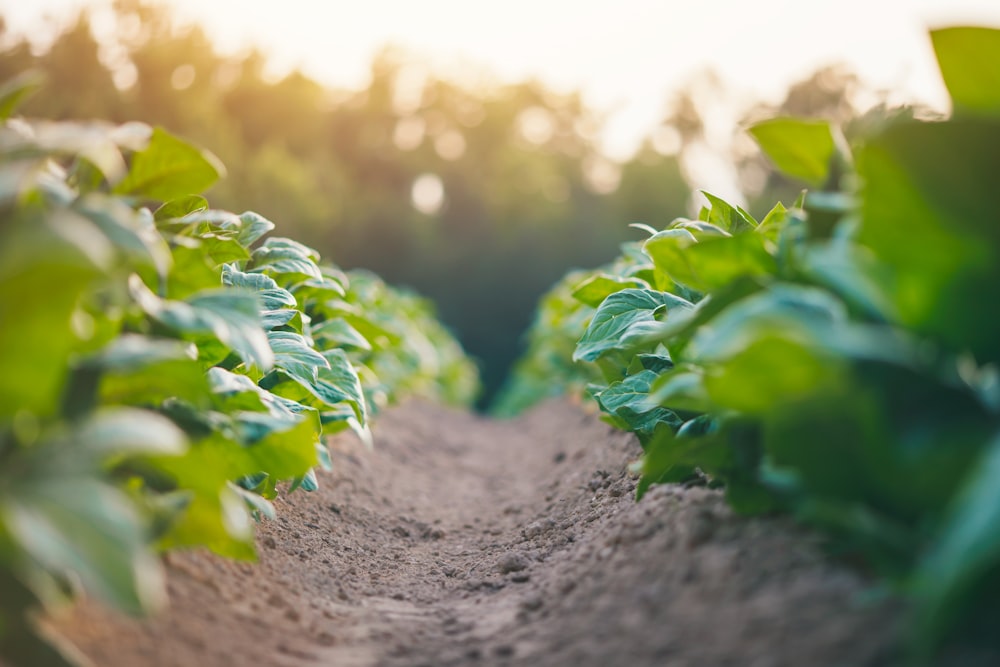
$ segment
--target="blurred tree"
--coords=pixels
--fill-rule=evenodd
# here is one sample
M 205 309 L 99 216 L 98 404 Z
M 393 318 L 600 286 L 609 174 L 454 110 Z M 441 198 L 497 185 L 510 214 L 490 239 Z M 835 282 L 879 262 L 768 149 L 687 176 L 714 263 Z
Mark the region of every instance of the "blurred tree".
M 689 192 L 675 158 L 646 150 L 622 165 L 605 158 L 593 144 L 602 120 L 586 108 L 578 94 L 558 95 L 534 81 L 474 91 L 436 76 L 413 55 L 387 48 L 372 61 L 370 83 L 363 91 L 331 91 L 296 71 L 276 81 L 265 73 L 266 57 L 257 51 L 233 57 L 218 54 L 202 27 L 177 25 L 166 6 L 135 0 L 114 1 L 114 41 L 98 44 L 86 11 L 42 53 L 34 55 L 25 39 L 4 34 L 0 71 L 7 77 L 33 65 L 49 75 L 48 94 L 37 95 L 27 111 L 36 116 L 135 119 L 160 124 L 217 152 L 230 173 L 209 195 L 214 206 L 237 210 L 254 209 L 278 222 L 278 233 L 303 240 L 345 268 L 367 267 L 392 282 L 410 285 L 437 301 L 441 316 L 483 366 L 487 402 L 520 350 L 519 335 L 526 329 L 539 295 L 570 268 L 595 266 L 615 256 L 620 242 L 637 234 L 626 226 L 632 221 L 660 222 L 684 213 Z M 685 118 L 698 125 L 696 113 Z

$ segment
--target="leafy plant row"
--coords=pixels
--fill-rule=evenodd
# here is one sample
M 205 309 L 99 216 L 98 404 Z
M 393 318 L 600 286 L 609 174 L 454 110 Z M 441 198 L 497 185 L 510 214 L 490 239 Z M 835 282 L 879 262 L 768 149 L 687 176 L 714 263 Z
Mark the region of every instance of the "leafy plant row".
M 147 612 L 165 603 L 163 575 L 156 551 L 201 545 L 227 557 L 254 558 L 252 519 L 272 515 L 279 482 L 288 481 L 288 490 L 317 488 L 316 467 L 331 465 L 322 437 L 349 428 L 369 443 L 371 412 L 408 393 L 467 403 L 477 391 L 477 371 L 420 297 L 389 287 L 371 273 L 342 271 L 321 261 L 316 251 L 290 239 L 266 236 L 275 226 L 260 215 L 212 210 L 201 195 L 224 171 L 213 156 L 160 129 L 138 124 L 28 122 L 11 116 L 17 102 L 36 86 L 27 74 L 0 90 L 0 399 L 0 657 L 18 665 L 64 664 L 60 651 L 40 638 L 32 613 L 82 589 L 129 613 Z
M 930 34 L 955 109 L 949 119 L 920 120 L 902 112 L 882 119 L 851 147 L 827 122 L 781 118 L 754 125 L 749 131 L 780 170 L 819 189 L 787 208 L 779 203 L 762 221 L 711 194 L 696 220 L 678 219 L 640 243 L 627 245 L 616 263 L 588 275 L 569 278 L 546 297 L 516 382 L 526 387 L 564 361 L 568 329 L 580 336 L 571 355 L 584 368 L 568 371 L 573 383 L 600 373 L 590 390 L 611 423 L 636 433 L 643 449 L 639 495 L 656 482 L 696 482 L 722 487 L 731 506 L 743 513 L 790 511 L 830 532 L 839 551 L 863 560 L 893 581 L 912 603 L 912 655 L 925 659 L 950 638 L 991 640 L 1000 616 L 1000 313 L 1000 224 L 996 204 L 1000 141 L 1000 30 L 952 27 Z

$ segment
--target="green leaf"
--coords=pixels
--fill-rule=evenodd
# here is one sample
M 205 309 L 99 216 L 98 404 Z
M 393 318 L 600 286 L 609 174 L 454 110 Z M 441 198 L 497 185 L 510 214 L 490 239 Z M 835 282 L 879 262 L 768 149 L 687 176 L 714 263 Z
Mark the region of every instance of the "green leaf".
M 369 341 L 343 318 L 333 318 L 311 327 L 311 334 L 321 348 L 347 346 L 370 352 L 372 347 Z
M 253 560 L 252 526 L 247 507 L 242 497 L 230 486 L 230 481 L 265 471 L 274 480 L 291 479 L 303 475 L 318 462 L 315 444 L 318 438 L 316 423 L 308 419 L 301 419 L 289 428 L 271 432 L 253 444 L 246 446 L 216 434 L 212 435 L 193 445 L 185 456 L 156 461 L 157 468 L 172 476 L 180 488 L 188 490 L 191 500 L 186 510 L 161 543 L 161 547 L 171 548 L 203 545 L 223 556 Z
M 604 273 L 590 276 L 573 289 L 572 297 L 587 305 L 595 308 L 611 294 L 620 290 L 630 288 L 649 288 L 643 281 L 619 277 Z
M 701 326 L 691 340 L 688 358 L 702 361 L 719 361 L 743 352 L 754 339 L 773 334 L 785 338 L 807 341 L 824 339 L 835 325 L 847 322 L 847 312 L 842 302 L 823 290 L 795 285 L 778 284 L 767 290 L 754 293 L 726 307 L 713 318 L 711 326 Z
M 188 195 L 201 193 L 213 185 L 224 172 L 224 168 L 215 156 L 184 141 L 157 127 L 153 131 L 147 147 L 133 155 L 131 167 L 126 177 L 115 186 L 114 193 L 162 201 L 167 201 Z
M 273 236 L 252 252 L 251 258 L 252 272 L 266 272 L 273 277 L 278 278 L 283 274 L 290 274 L 290 277 L 303 276 L 321 281 L 324 278 L 317 264 L 319 256 L 315 250 L 292 240 Z
M 35 565 L 54 575 L 78 579 L 87 591 L 120 609 L 134 614 L 147 613 L 163 607 L 166 602 L 165 578 L 158 560 L 146 547 L 143 538 L 144 530 L 137 513 L 128 497 L 109 485 L 84 475 L 53 475 L 28 471 L 21 480 L 11 480 L 0 504 L 0 517 L 14 539 Z
M 674 429 L 678 428 L 682 423 L 675 413 L 650 402 L 649 397 L 651 385 L 657 378 L 657 373 L 648 369 L 626 377 L 623 381 L 613 383 L 597 395 L 598 402 L 604 410 L 620 418 L 643 440 L 649 437 L 660 424 L 665 424 Z
M 334 349 L 322 353 L 330 367 L 316 367 L 315 379 L 277 369 L 261 379 L 261 386 L 281 396 L 320 408 L 327 406 L 333 407 L 339 404 L 348 404 L 359 424 L 363 426 L 367 423 L 367 408 L 362 387 L 356 371 L 342 350 Z
M 134 274 L 129 281 L 130 293 L 147 315 L 187 339 L 197 342 L 208 337 L 214 338 L 237 353 L 245 363 L 254 364 L 262 370 L 269 370 L 274 362 L 274 355 L 268 342 L 267 335 L 261 327 L 259 298 L 254 294 L 231 288 L 214 290 L 203 290 L 183 301 L 162 300 L 154 294 Z
M 643 248 L 659 271 L 663 272 L 675 282 L 700 291 L 709 291 L 722 288 L 743 276 L 762 276 L 773 275 L 777 270 L 776 262 L 767 249 L 765 236 L 746 232 L 733 236 L 706 236 L 699 239 L 687 229 L 672 229 L 657 234 L 646 241 Z
M 707 222 L 718 226 L 733 235 L 748 231 L 752 231 L 758 227 L 758 223 L 750 214 L 740 207 L 732 205 L 722 199 L 702 190 L 703 195 L 711 204 Z
M 927 655 L 938 646 L 947 633 L 963 622 L 974 606 L 978 587 L 990 573 L 995 574 L 1000 564 L 1000 499 L 1000 437 L 995 437 L 949 507 L 940 531 L 930 550 L 917 569 L 913 590 L 917 601 L 917 628 L 913 634 L 914 643 L 921 654 Z
M 966 117 L 946 122 L 896 122 L 858 151 L 858 175 L 864 184 L 859 241 L 873 250 L 878 260 L 890 269 L 892 282 L 887 285 L 901 323 L 921 334 L 936 338 L 954 350 L 969 350 L 982 362 L 1000 361 L 1000 348 L 995 344 L 1000 334 L 1000 226 L 995 224 L 996 187 L 981 175 L 994 172 L 1000 149 L 1000 118 Z
M 691 303 L 670 293 L 641 289 L 625 289 L 609 296 L 597 310 L 573 354 L 573 360 L 594 361 L 610 351 L 624 349 L 656 330 L 661 319 L 656 316 L 662 311 L 668 319 L 693 307 Z
M 309 382 L 316 382 L 318 369 L 329 368 L 329 363 L 325 357 L 311 347 L 304 337 L 296 333 L 280 331 L 269 331 L 267 335 L 270 346 L 274 352 L 275 366 L 290 374 Z
M 684 351 L 692 336 L 702 327 L 709 323 L 727 308 L 743 299 L 764 289 L 765 285 L 757 278 L 741 278 L 713 292 L 702 299 L 691 309 L 660 324 L 652 338 L 664 342 L 673 357 L 680 358 L 684 355 Z
M 113 455 L 150 455 L 175 456 L 183 454 L 187 448 L 187 440 L 183 432 L 170 420 L 154 412 L 129 408 L 106 408 L 95 413 L 78 427 L 73 436 L 75 446 L 74 459 L 78 453 L 98 459 Z
M 170 200 L 158 207 L 154 214 L 155 221 L 161 221 L 182 218 L 192 213 L 207 210 L 209 206 L 207 201 L 203 196 L 191 194 Z
M 706 412 L 712 407 L 709 397 L 704 385 L 704 373 L 700 367 L 688 365 L 683 365 L 662 375 L 653 382 L 648 392 L 647 401 L 649 405 L 660 405 L 675 410 Z
M 175 237 L 171 239 L 173 264 L 167 282 L 167 296 L 174 299 L 181 299 L 189 296 L 209 286 L 215 286 L 219 284 L 219 272 L 218 265 L 208 254 L 197 240 L 179 237 Z
M 107 238 L 89 221 L 68 213 L 42 220 L 31 218 L 0 230 L 0 363 L 5 379 L 0 385 L 0 417 L 11 417 L 22 409 L 41 415 L 55 414 L 69 367 L 70 356 L 81 347 L 81 338 L 73 324 L 81 300 L 112 254 Z
M 714 425 L 709 424 L 699 429 L 710 433 L 706 435 L 686 436 L 675 434 L 673 429 L 666 426 L 658 428 L 645 447 L 645 452 L 640 464 L 641 478 L 637 488 L 637 497 L 641 498 L 652 484 L 681 482 L 690 477 L 696 468 L 712 472 L 730 467 L 733 455 L 724 438 L 711 436 Z
M 250 439 L 254 442 L 271 432 L 286 430 L 303 419 L 308 419 L 316 422 L 315 410 L 286 398 L 278 396 L 259 386 L 246 376 L 237 374 L 217 367 L 209 368 L 208 377 L 221 408 L 234 415 L 246 432 L 252 431 Z M 247 412 L 259 412 L 273 419 L 262 420 Z M 317 434 L 320 429 L 317 423 Z
M 248 508 L 258 516 L 262 516 L 270 520 L 275 520 L 277 516 L 274 506 L 267 499 L 256 493 L 243 488 L 233 483 L 229 483 L 229 488 L 242 498 L 247 504 Z
M 298 257 L 302 257 L 318 263 L 320 256 L 318 251 L 304 244 L 289 238 L 283 237 L 272 237 L 264 242 L 259 250 L 269 253 L 273 256 Z
M 360 380 L 356 371 L 344 351 L 339 349 L 326 350 L 323 354 L 329 363 L 329 369 L 320 369 L 319 376 L 321 381 L 337 389 L 345 396 L 345 400 L 350 403 L 361 426 L 367 425 L 368 419 L 368 410 Z
M 134 263 L 154 267 L 158 276 L 166 276 L 171 263 L 170 251 L 163 239 L 154 226 L 146 221 L 130 207 L 120 200 L 94 193 L 79 198 L 73 205 L 74 210 L 93 222 L 104 233 L 119 252 Z
M 986 27 L 951 27 L 931 31 L 930 35 L 942 77 L 957 111 L 968 111 L 993 115 L 1000 114 L 1000 30 Z
M 28 70 L 3 83 L 0 87 L 0 121 L 4 121 L 10 117 L 21 103 L 38 90 L 44 84 L 44 76 L 40 70 Z
M 302 331 L 301 321 L 302 315 L 300 311 L 289 308 L 274 310 L 266 310 L 261 312 L 261 323 L 263 328 L 268 331 L 282 327 L 289 327 L 298 331 Z
M 884 264 L 878 262 L 870 250 L 857 244 L 834 239 L 812 245 L 807 249 L 801 265 L 802 270 L 819 284 L 829 288 L 840 296 L 849 304 L 877 321 L 892 322 L 899 320 L 891 289 L 894 277 Z
M 269 310 L 276 310 L 284 307 L 297 308 L 297 299 L 288 291 L 279 287 L 275 281 L 268 276 L 258 273 L 247 273 L 240 271 L 232 265 L 224 265 L 222 272 L 222 281 L 224 285 L 252 290 L 260 297 L 263 308 Z
M 749 128 L 749 132 L 768 156 L 782 172 L 816 186 L 821 186 L 828 178 L 830 171 L 830 164 L 836 153 L 836 142 L 831 125 L 827 121 L 790 118 L 776 118 L 755 124 Z
M 275 228 L 275 224 L 257 213 L 251 211 L 247 211 L 239 215 L 242 225 L 239 235 L 239 241 L 244 247 L 249 248 L 252 244 Z
M 292 285 L 290 290 L 301 303 L 310 305 L 314 302 L 324 302 L 343 298 L 346 294 L 343 285 L 337 280 L 325 276 L 321 279 L 309 278 Z
M 315 470 L 310 470 L 304 475 L 295 479 L 289 488 L 289 492 L 292 492 L 300 488 L 308 492 L 313 492 L 319 489 L 318 480 L 315 473 Z
M 200 365 L 192 356 L 193 349 L 179 341 L 150 339 L 140 335 L 128 334 L 115 340 L 98 354 L 84 360 L 80 367 L 86 371 L 92 369 L 99 374 L 98 400 L 105 405 L 159 406 L 168 399 L 179 397 L 195 405 L 204 406 L 208 404 L 209 392 L 205 376 Z

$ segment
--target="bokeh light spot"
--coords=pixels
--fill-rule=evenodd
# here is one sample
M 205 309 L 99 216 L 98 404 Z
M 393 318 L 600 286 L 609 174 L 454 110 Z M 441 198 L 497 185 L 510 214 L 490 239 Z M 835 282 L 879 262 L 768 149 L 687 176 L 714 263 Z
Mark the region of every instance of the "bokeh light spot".
M 422 144 L 426 131 L 426 124 L 422 118 L 418 116 L 409 116 L 399 120 L 396 124 L 393 134 L 393 142 L 400 151 L 411 151 L 416 149 Z
M 534 106 L 526 109 L 519 114 L 517 121 L 518 132 L 523 139 L 533 145 L 539 146 L 545 144 L 553 137 L 555 130 L 555 122 L 550 112 L 542 107 Z
M 171 85 L 174 89 L 180 91 L 185 90 L 193 85 L 196 77 L 196 71 L 193 65 L 189 64 L 183 64 L 174 69 L 170 79 Z
M 436 153 L 443 159 L 450 161 L 458 160 L 465 153 L 466 147 L 466 142 L 462 134 L 456 130 L 448 130 L 436 138 L 434 144 Z
M 411 201 L 415 209 L 427 215 L 435 215 L 440 211 L 443 205 L 445 192 L 442 180 L 436 174 L 424 173 L 415 180 L 411 189 Z

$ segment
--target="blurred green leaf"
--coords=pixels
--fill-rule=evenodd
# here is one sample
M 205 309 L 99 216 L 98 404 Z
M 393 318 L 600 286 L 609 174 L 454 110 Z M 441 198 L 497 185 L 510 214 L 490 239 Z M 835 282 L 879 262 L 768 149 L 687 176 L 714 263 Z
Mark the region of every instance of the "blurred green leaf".
M 612 293 L 629 288 L 641 289 L 649 286 L 643 282 L 638 280 L 618 277 L 606 274 L 597 274 L 589 277 L 579 284 L 573 289 L 572 296 L 587 305 L 596 308 Z
M 829 175 L 831 162 L 836 153 L 836 143 L 832 128 L 828 121 L 790 118 L 776 118 L 758 123 L 750 127 L 748 131 L 765 153 L 782 172 L 816 186 L 821 186 Z
M 1000 498 L 1000 438 L 994 438 L 965 484 L 948 508 L 939 535 L 917 569 L 913 586 L 917 601 L 917 629 L 912 639 L 920 654 L 925 657 L 975 606 L 977 587 L 989 574 L 995 574 L 1000 563 Z
M 158 276 L 165 276 L 169 270 L 171 259 L 169 248 L 153 225 L 146 222 L 121 200 L 94 193 L 83 196 L 74 203 L 74 209 L 95 224 L 108 238 L 118 252 L 134 264 L 154 267 Z
M 201 193 L 213 185 L 224 172 L 224 168 L 215 156 L 184 141 L 159 127 L 155 128 L 147 146 L 133 155 L 131 167 L 126 177 L 114 187 L 115 194 L 136 196 L 148 199 L 167 201 L 188 195 Z
M 996 115 L 1000 114 L 1000 30 L 986 27 L 950 27 L 930 31 L 930 35 L 942 77 L 957 111 L 967 111 Z
M 160 221 L 181 218 L 191 213 L 206 210 L 209 208 L 207 200 L 199 195 L 191 194 L 169 200 L 156 209 L 154 215 L 155 221 Z
M 314 339 L 324 347 L 351 347 L 370 352 L 373 348 L 367 339 L 343 318 L 332 318 L 312 327 L 311 332 Z
M 75 448 L 88 457 L 101 458 L 113 455 L 148 455 L 175 456 L 183 454 L 187 448 L 187 439 L 181 430 L 168 419 L 156 413 L 144 410 L 117 407 L 104 409 L 95 413 L 76 429 L 72 437 Z M 79 459 L 74 452 L 72 458 Z
M 934 123 L 896 122 L 858 151 L 859 175 L 865 184 L 859 240 L 870 248 L 893 275 L 887 286 L 902 323 L 920 333 L 938 338 L 954 349 L 970 349 L 980 361 L 1000 361 L 1000 349 L 994 344 L 1000 332 L 1000 229 L 994 222 L 995 184 L 983 175 L 995 172 L 1000 151 L 1000 119 L 970 118 Z
M 0 87 L 0 122 L 8 119 L 22 102 L 42 87 L 45 77 L 39 70 L 28 70 L 3 83 Z
M 78 304 L 92 282 L 103 274 L 102 266 L 108 259 L 112 251 L 106 238 L 91 222 L 67 213 L 43 220 L 31 219 L 0 230 L 0 323 L 0 368 L 5 379 L 0 385 L 0 416 L 9 418 L 22 409 L 41 415 L 52 415 L 56 410 L 67 374 L 70 356 L 81 345 L 81 332 L 73 323 L 79 321 Z
M 83 474 L 62 476 L 40 473 L 34 479 L 29 472 L 20 480 L 9 480 L 0 508 L 0 515 L 12 535 L 38 566 L 53 574 L 77 576 L 86 590 L 118 608 L 136 614 L 160 609 L 166 602 L 164 575 L 158 561 L 146 548 L 142 523 L 128 498 L 113 487 Z

